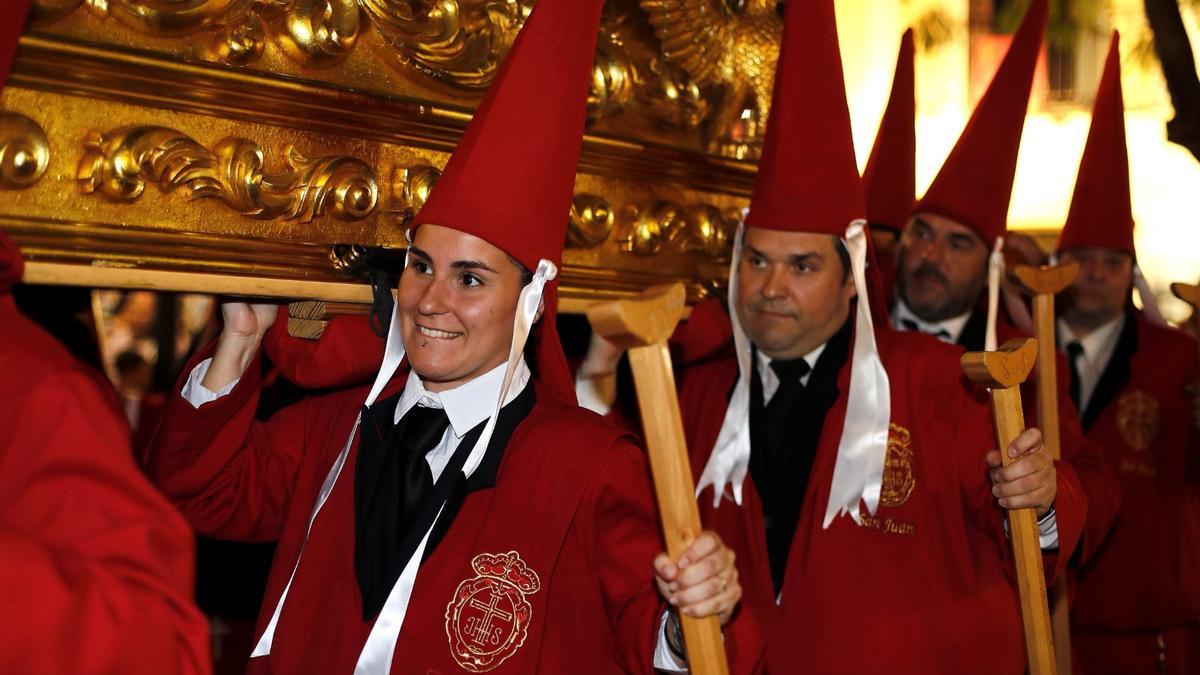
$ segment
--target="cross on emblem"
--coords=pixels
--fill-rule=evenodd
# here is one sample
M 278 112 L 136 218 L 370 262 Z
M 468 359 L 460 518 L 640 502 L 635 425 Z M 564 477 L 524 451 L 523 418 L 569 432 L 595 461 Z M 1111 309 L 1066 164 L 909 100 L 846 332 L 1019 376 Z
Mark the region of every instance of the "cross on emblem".
M 482 645 L 485 644 L 485 637 L 491 627 L 491 623 L 494 618 L 499 618 L 505 621 L 512 621 L 512 614 L 496 607 L 502 597 L 491 591 L 489 603 L 485 605 L 476 598 L 472 598 L 469 605 L 472 609 L 482 610 L 482 615 L 474 629 L 467 631 L 475 643 Z

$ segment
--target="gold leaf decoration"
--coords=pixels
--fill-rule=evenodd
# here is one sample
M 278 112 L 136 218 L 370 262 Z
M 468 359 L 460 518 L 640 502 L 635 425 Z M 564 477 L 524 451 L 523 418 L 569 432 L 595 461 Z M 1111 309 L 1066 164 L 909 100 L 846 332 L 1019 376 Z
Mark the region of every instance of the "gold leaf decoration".
M 378 202 L 378 185 L 372 169 L 362 161 L 345 155 L 310 158 L 291 146 L 285 152 L 287 170 L 278 174 L 265 174 L 264 150 L 250 140 L 230 136 L 218 141 L 211 151 L 181 132 L 163 126 L 128 126 L 105 133 L 89 132 L 76 176 L 84 193 L 98 193 L 112 201 L 133 202 L 141 196 L 148 180 L 167 193 L 182 187 L 190 199 L 217 199 L 243 215 L 260 219 L 284 218 L 308 223 L 327 215 L 343 221 L 361 220 L 372 214 Z
M 725 212 L 715 206 L 700 204 L 685 207 L 668 200 L 657 200 L 644 205 L 631 208 L 632 220 L 627 234 L 621 240 L 621 245 L 624 250 L 639 256 L 653 256 L 665 251 L 700 253 L 713 261 L 727 261 L 732 237 L 740 215 L 735 209 Z
M 596 246 L 607 240 L 613 230 L 614 216 L 607 200 L 596 194 L 576 194 L 573 199 L 570 212 L 566 244 L 567 248 L 586 248 Z
M 767 116 L 783 24 L 776 10 L 776 0 L 745 0 L 735 9 L 724 0 L 638 0 L 649 20 L 669 61 L 684 69 L 702 86 L 720 85 L 725 91 L 713 121 L 716 134 L 710 143 L 710 151 L 740 158 L 756 157 L 760 151 L 761 130 Z
M 393 210 L 396 214 L 402 227 L 406 227 L 420 210 L 428 198 L 436 181 L 442 172 L 438 169 L 428 164 L 419 164 L 410 167 L 398 169 L 393 178 L 393 190 L 395 206 Z
M 359 4 L 383 39 L 386 48 L 380 52 L 382 56 L 402 66 L 412 68 L 434 79 L 465 88 L 480 89 L 488 85 L 532 8 L 533 0 L 489 0 L 479 3 L 468 3 L 462 0 L 427 0 L 423 2 L 397 2 L 393 0 L 359 0 Z
M 298 63 L 315 68 L 329 67 L 343 60 L 355 46 L 360 32 L 360 14 L 357 0 L 291 0 L 290 10 L 279 19 L 281 26 L 278 32 L 278 42 L 288 56 Z
M 43 129 L 35 122 L 26 116 L 9 112 L 0 112 L 0 189 L 22 189 L 35 183 L 43 176 L 49 163 L 50 155 L 49 141 Z

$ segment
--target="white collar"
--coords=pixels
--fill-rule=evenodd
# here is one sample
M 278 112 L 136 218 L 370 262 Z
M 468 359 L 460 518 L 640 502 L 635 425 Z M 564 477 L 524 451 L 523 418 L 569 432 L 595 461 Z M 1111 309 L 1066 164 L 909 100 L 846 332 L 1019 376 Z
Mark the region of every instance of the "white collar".
M 759 372 L 761 377 L 767 377 L 768 372 L 773 376 L 775 371 L 770 368 L 770 364 L 776 360 L 768 356 L 759 349 L 755 348 L 755 352 L 757 359 Z M 803 356 L 802 359 L 809 366 L 809 375 L 815 367 L 820 356 L 829 342 L 825 342 Z M 802 382 L 807 381 L 808 375 L 802 378 Z
M 399 421 L 411 408 L 419 404 L 424 407 L 441 408 L 445 410 L 454 434 L 459 439 L 490 416 L 494 408 L 504 378 L 506 363 L 502 363 L 490 371 L 457 387 L 436 393 L 428 391 L 419 375 L 411 369 L 395 411 L 395 422 Z M 523 356 L 514 370 L 513 381 L 503 405 L 506 405 L 516 398 L 526 387 L 530 378 L 530 372 Z
M 1065 349 L 1070 342 L 1077 341 L 1083 348 L 1084 359 L 1095 366 L 1106 366 L 1108 361 L 1115 350 L 1126 317 L 1123 311 L 1114 318 L 1103 324 L 1083 337 L 1077 337 L 1064 319 L 1059 318 L 1057 322 L 1059 347 Z
M 940 331 L 944 330 L 949 336 L 946 342 L 953 343 L 957 342 L 966 324 L 970 319 L 972 312 L 968 311 L 958 316 L 938 322 L 929 322 L 916 315 L 907 305 L 901 297 L 897 296 L 892 316 L 893 327 L 897 330 L 907 330 L 901 321 L 908 320 L 916 324 L 921 332 L 932 335 L 936 335 Z

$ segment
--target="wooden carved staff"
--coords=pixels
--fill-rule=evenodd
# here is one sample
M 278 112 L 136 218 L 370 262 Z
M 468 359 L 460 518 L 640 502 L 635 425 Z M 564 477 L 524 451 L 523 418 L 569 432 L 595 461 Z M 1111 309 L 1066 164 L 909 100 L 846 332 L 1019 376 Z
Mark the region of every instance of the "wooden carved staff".
M 1171 288 L 1172 292 L 1175 296 L 1189 304 L 1194 310 L 1193 320 L 1196 324 L 1197 338 L 1198 345 L 1200 345 L 1200 285 L 1193 285 L 1181 283 L 1172 283 Z
M 1053 643 L 1035 508 L 1008 509 L 1009 530 L 1014 552 L 1029 671 L 1030 675 L 1054 675 L 1056 671 Z M 1024 423 L 1019 386 L 1027 377 L 1035 362 L 1038 349 L 1035 339 L 1014 339 L 1007 342 L 996 352 L 975 352 L 964 354 L 961 360 L 963 370 L 970 379 L 990 390 L 997 443 L 1005 467 L 1014 461 L 1006 450 L 1024 429 Z
M 595 305 L 586 313 L 594 330 L 603 337 L 627 349 L 635 382 L 667 550 L 672 559 L 678 559 L 701 531 L 701 526 L 667 341 L 686 312 L 686 294 L 682 284 L 650 288 L 636 298 Z M 696 618 L 680 615 L 691 672 L 700 675 L 726 675 L 729 671 L 717 617 Z
M 1019 281 L 1033 293 L 1034 303 L 1033 310 L 1034 336 L 1038 343 L 1036 374 L 1038 426 L 1042 432 L 1044 444 L 1056 460 L 1061 458 L 1060 428 L 1058 416 L 1058 401 L 1056 360 L 1055 295 L 1069 287 L 1078 275 L 1079 267 L 1076 262 L 1053 266 L 1018 266 L 1014 272 Z M 1068 576 L 1062 575 L 1055 584 L 1051 602 L 1051 614 L 1056 661 L 1059 672 L 1071 673 Z

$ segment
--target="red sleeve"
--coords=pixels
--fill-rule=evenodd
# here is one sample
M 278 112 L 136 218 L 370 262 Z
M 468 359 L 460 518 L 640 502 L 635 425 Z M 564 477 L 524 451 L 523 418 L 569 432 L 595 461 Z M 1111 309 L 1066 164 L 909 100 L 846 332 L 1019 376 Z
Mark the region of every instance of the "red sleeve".
M 1106 459 L 1102 448 L 1087 438 L 1083 431 L 1073 404 L 1060 383 L 1059 394 L 1059 423 L 1060 445 L 1062 458 L 1074 471 L 1082 494 L 1087 504 L 1086 515 L 1078 547 L 1071 560 L 1075 564 L 1085 563 L 1094 554 L 1104 541 L 1117 516 L 1121 498 L 1119 478 Z
M 644 452 L 626 440 L 621 440 L 606 452 L 610 458 L 601 468 L 600 475 L 584 496 L 579 517 L 584 535 L 591 543 L 586 545 L 599 576 L 609 621 L 617 638 L 621 661 L 627 673 L 653 673 L 652 662 L 659 635 L 660 619 L 667 606 L 658 593 L 654 581 L 653 560 L 663 548 L 651 484 L 650 468 Z M 745 611 L 743 607 L 724 631 L 725 644 L 731 675 L 747 675 L 761 672 L 765 653 L 765 643 L 755 617 Z
M 211 347 L 198 354 L 185 369 L 180 382 L 170 394 L 161 424 L 148 452 L 147 471 L 199 533 L 226 539 L 248 541 L 269 541 L 277 539 L 286 519 L 293 489 L 305 451 L 308 399 L 277 412 L 268 422 L 257 422 L 255 416 L 261 385 L 261 359 L 256 356 L 230 393 L 197 409 L 179 395 L 183 383 L 197 363 L 211 356 Z
M 651 489 L 649 468 L 645 454 L 627 440 L 620 440 L 605 451 L 608 458 L 601 465 L 597 476 L 584 494 L 577 516 L 577 533 L 599 581 L 608 621 L 613 631 L 620 661 L 626 673 L 651 675 L 660 619 L 666 605 L 660 597 L 654 584 L 653 561 L 662 548 Z
M 5 619 L 0 635 L 0 673 L 111 673 L 155 675 L 210 672 L 207 622 L 192 603 L 194 543 L 186 524 L 139 472 L 133 460 L 124 421 L 116 417 L 91 379 L 77 372 L 65 372 L 42 380 L 3 414 L 8 420 L 0 425 L 0 614 Z
M 281 309 L 275 322 L 264 336 L 263 347 L 274 365 L 288 380 L 302 387 L 313 389 L 353 386 L 371 382 L 378 371 L 383 359 L 385 340 L 374 334 L 366 316 L 333 316 L 317 340 L 293 337 L 287 332 L 288 314 L 286 307 Z
M 1011 574 L 1015 574 L 1011 542 L 1003 524 L 1006 520 L 1005 511 L 995 502 L 986 462 L 986 453 L 998 447 L 990 404 L 986 393 L 965 380 L 960 380 L 964 389 L 950 395 L 962 402 L 957 412 L 950 417 L 958 450 L 958 475 L 965 503 L 975 524 L 994 538 Z M 1043 551 L 1043 561 L 1048 585 L 1064 570 L 1079 541 L 1087 513 L 1087 504 L 1074 469 L 1064 462 L 1055 462 L 1057 481 L 1055 507 L 1059 541 L 1059 549 Z

